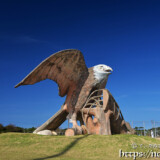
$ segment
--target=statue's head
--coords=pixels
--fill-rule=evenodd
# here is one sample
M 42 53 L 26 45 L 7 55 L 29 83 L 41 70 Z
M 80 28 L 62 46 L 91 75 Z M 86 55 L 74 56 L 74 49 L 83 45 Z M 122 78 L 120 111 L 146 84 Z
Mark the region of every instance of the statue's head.
M 100 81 L 109 77 L 107 76 L 110 75 L 112 73 L 113 69 L 112 68 L 108 66 L 103 64 L 100 64 L 93 67 L 93 68 L 95 79 L 97 79 L 99 81 L 100 79 Z
M 113 71 L 113 69 L 112 68 L 108 66 L 103 64 L 99 64 L 99 65 L 94 66 L 94 71 L 98 73 L 102 73 L 103 75 L 103 73 L 108 75 L 112 73 Z

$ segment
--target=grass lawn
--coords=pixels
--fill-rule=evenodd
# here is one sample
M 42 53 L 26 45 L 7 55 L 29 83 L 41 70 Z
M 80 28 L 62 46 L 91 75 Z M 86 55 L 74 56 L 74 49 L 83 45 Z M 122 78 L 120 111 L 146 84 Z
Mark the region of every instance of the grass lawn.
M 147 137 L 132 135 L 116 135 L 108 136 L 92 135 L 76 136 L 72 137 L 58 136 L 45 136 L 32 134 L 18 133 L 2 133 L 0 136 L 0 160 L 50 160 L 54 159 L 59 160 L 82 160 L 80 159 L 87 160 L 117 160 L 132 159 L 134 158 L 119 158 L 119 150 L 121 149 L 125 152 L 146 152 L 149 150 L 160 152 L 160 140 Z M 149 144 L 159 144 L 159 148 L 149 148 Z M 135 149 L 133 150 L 132 143 L 135 143 L 139 146 Z M 146 158 L 149 160 L 155 160 L 160 158 Z M 143 157 L 144 158 L 135 158 L 138 159 L 147 159 Z M 140 147 L 141 143 L 143 145 Z

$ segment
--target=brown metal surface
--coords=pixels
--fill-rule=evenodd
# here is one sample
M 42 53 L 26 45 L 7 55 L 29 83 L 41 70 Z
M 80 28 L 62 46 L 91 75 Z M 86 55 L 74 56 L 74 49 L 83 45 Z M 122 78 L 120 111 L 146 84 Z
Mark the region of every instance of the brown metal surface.
M 109 91 L 105 89 L 100 89 L 102 90 L 95 90 L 95 91 L 91 93 L 82 109 L 80 109 L 80 113 L 79 111 L 77 115 L 77 120 L 80 120 L 81 124 L 81 128 L 83 132 L 82 134 L 87 134 L 85 133 L 93 134 L 108 135 L 113 134 L 117 134 L 126 133 L 129 131 L 134 132 L 128 126 L 125 122 L 119 106 Z M 58 127 L 65 121 L 68 114 L 64 108 L 63 106 L 59 111 L 41 126 L 36 129 L 35 132 L 36 134 L 39 130 L 40 131 L 45 129 L 54 130 Z M 75 135 L 80 133 L 76 132 L 72 133 L 73 132 L 72 128 L 71 130 L 67 130 L 66 135 Z M 96 95 L 100 93 L 103 93 L 100 95 Z
M 127 133 L 128 130 L 124 122 L 125 122 L 119 106 L 109 91 L 105 89 L 100 89 L 102 90 L 95 90 L 95 91 L 91 93 L 82 109 L 81 108 L 82 117 L 89 133 L 95 134 L 99 134 L 103 135 L 103 134 L 107 135 L 121 133 Z M 100 95 L 95 95 L 98 93 L 103 93 Z

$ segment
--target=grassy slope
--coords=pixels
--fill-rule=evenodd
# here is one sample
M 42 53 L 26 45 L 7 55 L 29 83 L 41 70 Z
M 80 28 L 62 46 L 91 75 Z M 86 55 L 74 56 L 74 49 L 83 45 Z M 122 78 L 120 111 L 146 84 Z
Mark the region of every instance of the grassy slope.
M 119 149 L 122 149 L 124 151 L 139 151 L 143 152 L 148 150 L 148 148 L 141 147 L 143 148 L 138 147 L 136 150 L 131 147 L 131 144 L 134 143 L 146 145 L 153 144 L 160 144 L 160 140 L 152 139 L 149 137 L 139 137 L 135 135 L 116 135 L 108 136 L 90 135 L 70 137 L 60 136 L 44 136 L 31 134 L 13 133 L 4 133 L 0 135 L 0 160 L 50 160 L 55 159 L 64 160 L 77 160 L 81 159 L 88 160 L 112 160 L 125 159 L 123 158 L 119 158 Z M 134 159 L 132 158 L 125 158 L 128 159 Z M 156 151 L 160 151 L 160 149 Z M 151 158 L 155 160 L 155 158 Z M 143 159 L 145 158 L 140 158 Z

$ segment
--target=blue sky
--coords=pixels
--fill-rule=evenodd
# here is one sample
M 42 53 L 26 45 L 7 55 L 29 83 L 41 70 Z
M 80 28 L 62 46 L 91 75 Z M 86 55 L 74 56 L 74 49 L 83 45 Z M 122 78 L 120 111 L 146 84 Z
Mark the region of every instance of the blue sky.
M 34 0 L 12 1 L 7 0 L 1 1 L 0 10 L 0 71 L 1 75 L 0 82 L 0 123 L 6 125 L 10 123 L 24 127 L 39 126 L 59 110 L 65 99 L 58 96 L 58 89 L 56 83 L 49 80 L 43 81 L 34 85 L 23 86 L 15 89 L 14 86 L 20 81 L 45 58 L 60 50 L 72 48 L 81 50 L 84 55 L 87 67 L 91 67 L 98 64 L 105 64 L 111 66 L 114 71 L 110 76 L 106 87 L 112 93 L 119 105 L 126 121 L 148 121 L 153 120 L 160 121 L 159 117 L 160 111 L 160 19 L 160 1 L 156 0 L 153 1 L 149 0 L 112 0 L 108 1 L 104 0 L 65 0 L 67 1 L 59 0 Z

